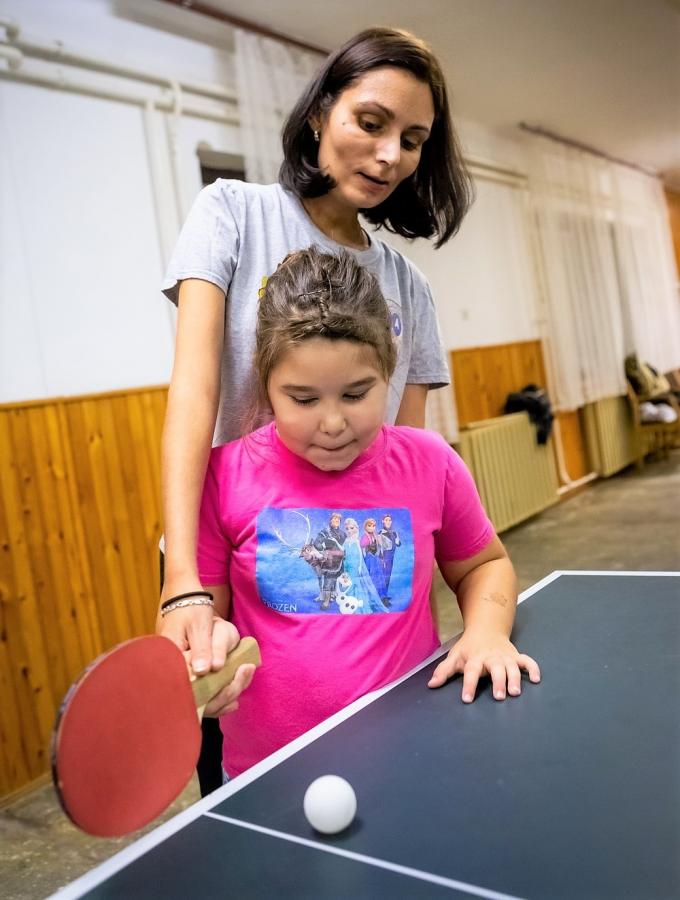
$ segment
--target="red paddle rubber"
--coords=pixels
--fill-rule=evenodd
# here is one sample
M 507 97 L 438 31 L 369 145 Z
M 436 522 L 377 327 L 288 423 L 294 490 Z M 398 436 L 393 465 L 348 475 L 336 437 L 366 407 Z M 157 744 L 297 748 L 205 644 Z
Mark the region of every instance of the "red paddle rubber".
M 189 782 L 200 751 L 201 732 L 192 689 L 183 655 L 170 640 L 159 636 L 147 636 L 125 642 L 94 661 L 70 689 L 60 708 L 53 736 L 51 755 L 53 779 L 62 807 L 76 825 L 90 834 L 101 836 L 121 836 L 144 826 L 165 810 Z

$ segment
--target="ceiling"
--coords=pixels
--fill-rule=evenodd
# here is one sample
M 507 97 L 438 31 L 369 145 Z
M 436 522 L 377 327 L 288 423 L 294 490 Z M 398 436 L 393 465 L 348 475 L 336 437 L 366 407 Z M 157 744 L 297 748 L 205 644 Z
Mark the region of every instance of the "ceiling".
M 676 0 L 371 0 L 370 4 L 362 0 L 204 0 L 202 4 L 324 48 L 333 48 L 362 28 L 376 24 L 401 26 L 428 40 L 443 65 L 453 97 L 454 114 L 495 127 L 506 128 L 523 121 L 592 146 L 604 152 L 660 173 L 667 183 L 680 191 L 680 2 Z

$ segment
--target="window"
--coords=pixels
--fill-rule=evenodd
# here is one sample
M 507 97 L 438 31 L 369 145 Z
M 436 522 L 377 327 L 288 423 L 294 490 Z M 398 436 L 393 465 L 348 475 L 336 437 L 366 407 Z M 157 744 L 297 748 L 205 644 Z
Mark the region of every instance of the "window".
M 244 160 L 241 155 L 221 152 L 213 150 L 207 143 L 200 143 L 197 148 L 197 155 L 200 162 L 202 183 L 204 187 L 212 183 L 219 178 L 245 180 L 245 169 Z

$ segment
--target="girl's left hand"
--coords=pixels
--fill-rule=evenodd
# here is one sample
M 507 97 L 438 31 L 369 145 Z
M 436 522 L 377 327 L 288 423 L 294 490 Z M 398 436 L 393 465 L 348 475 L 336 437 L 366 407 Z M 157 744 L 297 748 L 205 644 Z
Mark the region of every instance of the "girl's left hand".
M 517 697 L 521 692 L 521 668 L 527 672 L 532 683 L 539 683 L 541 676 L 538 664 L 530 657 L 519 652 L 506 636 L 495 633 L 465 631 L 449 652 L 445 660 L 437 666 L 428 684 L 430 688 L 440 687 L 455 674 L 463 673 L 462 701 L 468 703 L 473 702 L 480 677 L 486 673 L 491 678 L 494 698 L 498 700 L 506 699 L 506 693 Z
M 237 669 L 233 680 L 214 696 L 206 706 L 203 713 L 205 717 L 220 717 L 237 709 L 239 705 L 238 698 L 249 686 L 253 679 L 256 668 L 253 664 L 243 664 Z M 217 615 L 213 615 L 212 632 L 211 640 L 212 644 L 212 651 L 213 671 L 217 671 L 224 666 L 227 654 L 239 644 L 239 633 L 234 625 Z M 191 661 L 191 650 L 186 650 L 184 654 L 188 667 Z

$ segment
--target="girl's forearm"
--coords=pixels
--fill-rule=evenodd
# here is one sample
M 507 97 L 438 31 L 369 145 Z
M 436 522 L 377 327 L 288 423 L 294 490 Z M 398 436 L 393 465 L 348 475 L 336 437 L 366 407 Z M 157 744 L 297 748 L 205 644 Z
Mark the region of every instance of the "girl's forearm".
M 517 599 L 517 581 L 513 566 L 508 557 L 491 560 L 472 570 L 462 579 L 457 588 L 456 594 L 466 630 L 486 631 L 510 635 L 514 621 Z

